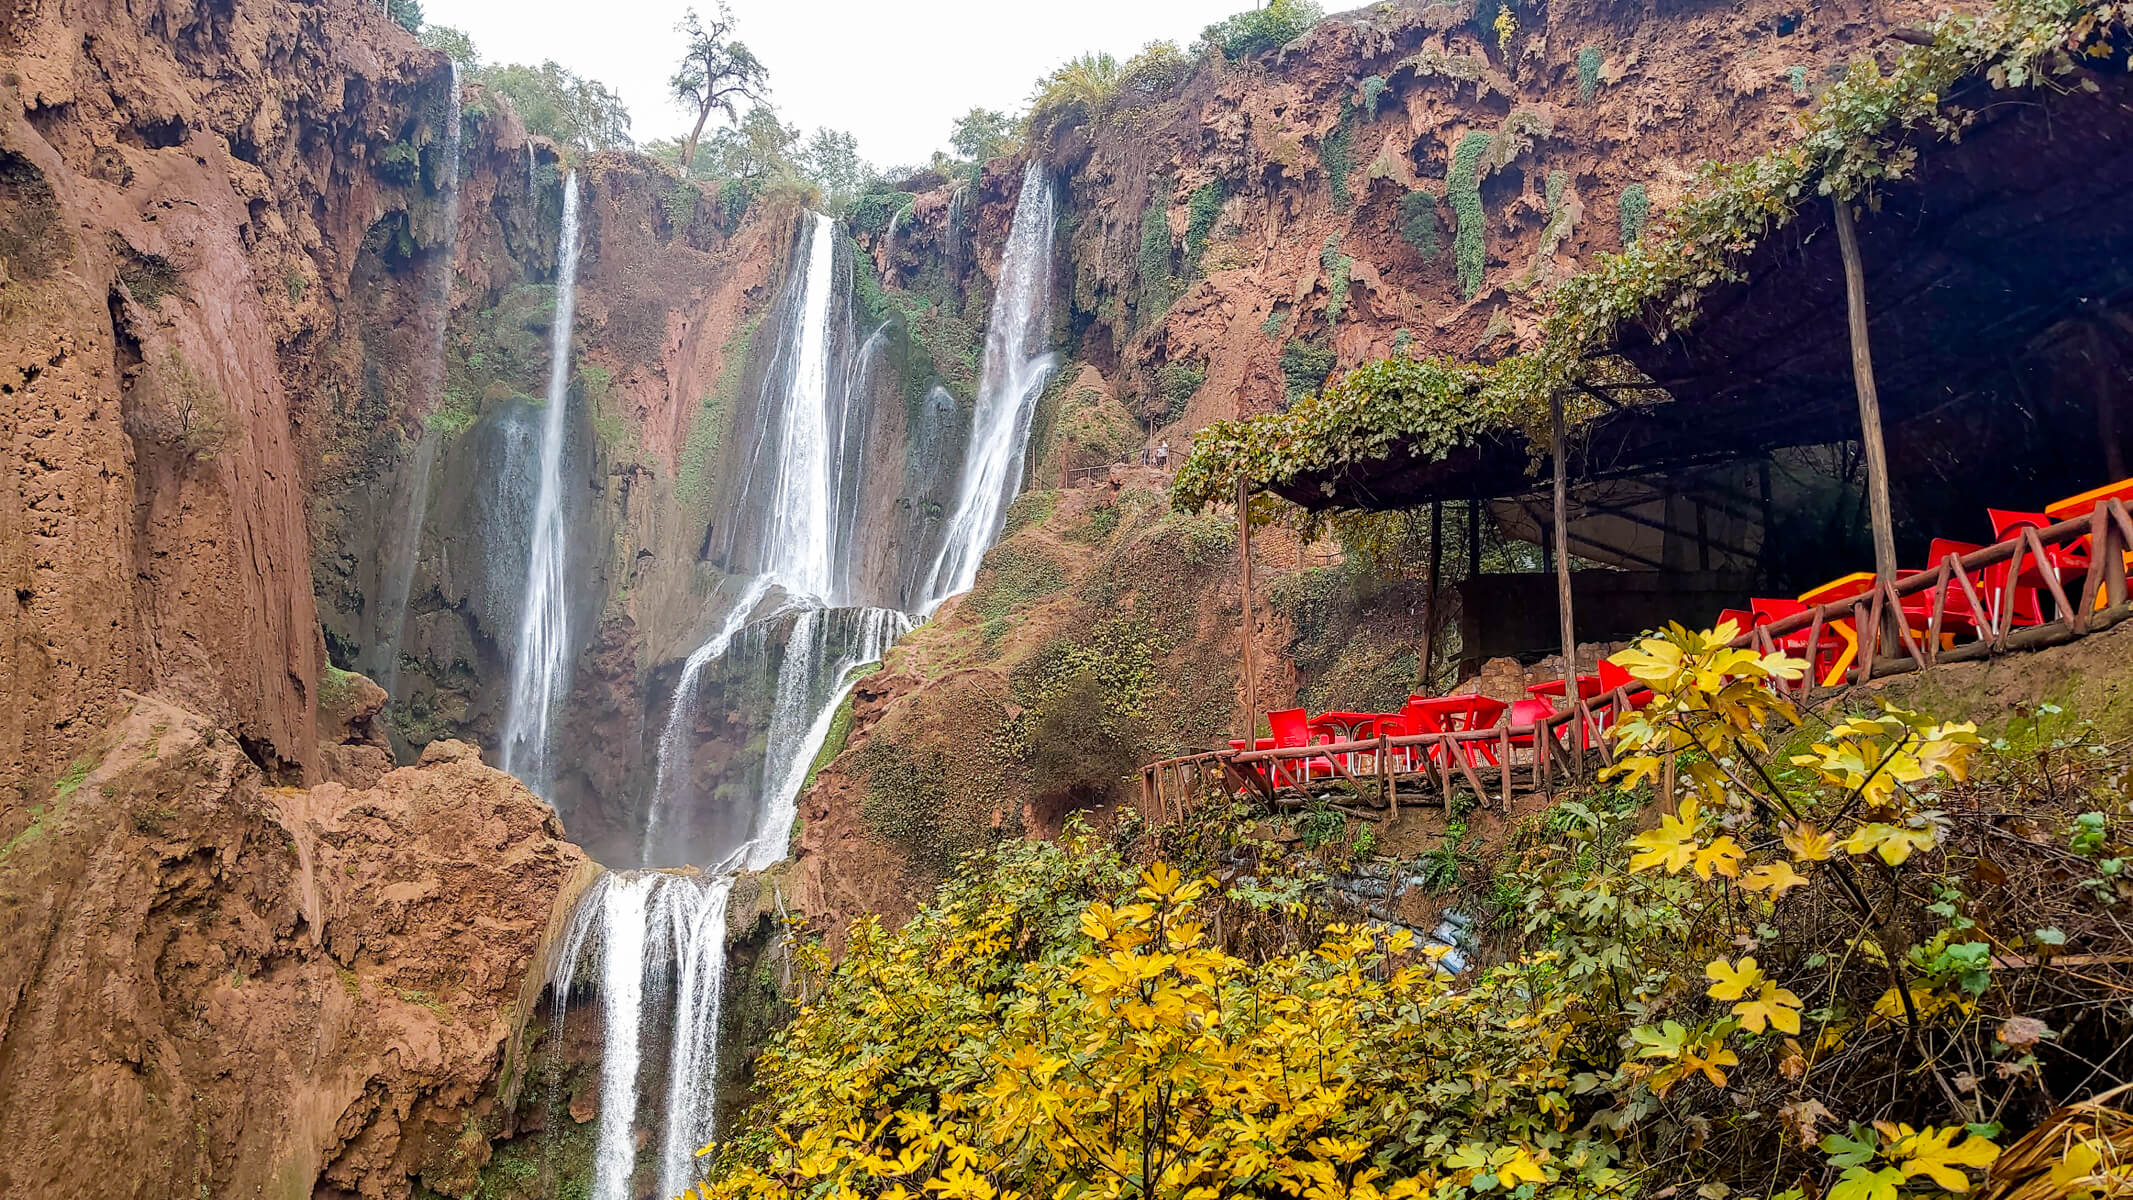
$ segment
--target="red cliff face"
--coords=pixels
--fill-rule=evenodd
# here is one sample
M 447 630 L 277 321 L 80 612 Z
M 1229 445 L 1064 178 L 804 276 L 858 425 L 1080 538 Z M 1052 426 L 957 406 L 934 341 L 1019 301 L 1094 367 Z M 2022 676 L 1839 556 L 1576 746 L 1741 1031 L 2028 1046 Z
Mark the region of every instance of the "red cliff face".
M 1613 251 L 1682 192 L 1704 160 L 1744 158 L 1774 145 L 1829 79 L 1853 62 L 1889 56 L 1888 32 L 1921 22 L 1945 4 L 1753 0 L 1737 5 L 1514 2 L 1508 35 L 1491 25 L 1496 4 L 1407 2 L 1330 17 L 1285 49 L 1235 63 L 1200 64 L 1166 93 L 1118 104 L 1097 119 L 1032 149 L 1069 177 L 1069 213 L 1062 227 L 1073 275 L 1058 340 L 1076 360 L 1099 368 L 1151 433 L 1182 434 L 1215 419 L 1271 411 L 1315 387 L 1331 370 L 1397 352 L 1492 358 L 1531 335 L 1553 285 L 1599 252 Z M 902 255 L 943 237 L 947 205 L 929 194 L 914 205 Z M 1002 223 L 1010 203 L 988 179 L 972 198 L 979 230 Z
M 338 316 L 335 307 L 364 236 L 384 209 L 407 202 L 381 158 L 407 127 L 407 97 L 439 73 L 440 63 L 362 4 L 17 4 L 0 30 L 0 263 L 0 406 L 10 446 L 0 497 L 0 615 L 1 773 L 17 782 L 56 774 L 113 713 L 123 690 L 159 690 L 228 725 L 268 772 L 293 778 L 317 765 L 312 718 L 323 655 L 309 577 L 305 501 L 312 460 L 306 453 L 344 366 L 307 357 Z

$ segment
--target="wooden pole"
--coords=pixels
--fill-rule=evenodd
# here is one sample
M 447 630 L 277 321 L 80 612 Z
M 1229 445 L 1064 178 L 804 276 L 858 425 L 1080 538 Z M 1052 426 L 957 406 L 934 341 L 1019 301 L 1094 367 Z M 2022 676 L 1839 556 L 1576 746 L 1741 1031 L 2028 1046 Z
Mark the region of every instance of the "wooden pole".
M 1560 626 L 1564 657 L 1563 675 L 1566 688 L 1566 701 L 1574 706 L 1579 696 L 1567 524 L 1566 425 L 1562 397 L 1558 391 L 1551 397 L 1551 452 L 1554 463 L 1553 494 L 1553 529 L 1554 559 L 1558 596 Z
M 1885 444 L 1869 345 L 1864 276 L 1853 217 L 1848 203 L 1839 198 L 1834 203 L 1835 223 L 1845 279 L 1853 371 L 1862 425 L 1862 444 L 1867 470 L 1866 484 L 1878 579 L 1885 583 L 1895 580 L 1897 571 Z
M 1424 620 L 1420 651 L 1419 687 L 1426 692 L 1432 687 L 1435 633 L 1439 615 L 1439 591 L 1442 551 L 1442 501 L 1433 501 L 1431 507 L 1430 540 L 1430 555 L 1427 569 Z
M 1236 500 L 1239 537 L 1241 619 L 1241 662 L 1246 704 L 1245 725 L 1241 737 L 1246 750 L 1255 750 L 1259 712 L 1252 640 L 1251 533 L 1249 515 L 1249 492 L 1245 480 L 1240 477 L 1237 484 Z

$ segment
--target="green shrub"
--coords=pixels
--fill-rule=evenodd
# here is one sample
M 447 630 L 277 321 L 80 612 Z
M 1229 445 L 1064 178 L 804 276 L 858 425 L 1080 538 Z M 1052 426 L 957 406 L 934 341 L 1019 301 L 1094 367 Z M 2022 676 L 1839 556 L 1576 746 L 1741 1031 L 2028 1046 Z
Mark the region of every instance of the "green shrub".
M 1217 179 L 1202 185 L 1193 192 L 1188 203 L 1189 214 L 1185 240 L 1185 252 L 1188 269 L 1197 271 L 1227 195 L 1225 186 Z
M 1160 182 L 1142 213 L 1140 243 L 1137 261 L 1140 286 L 1136 315 L 1137 323 L 1144 328 L 1159 320 L 1174 298 L 1174 280 L 1172 272 L 1173 245 L 1167 217 L 1165 198 L 1169 190 L 1168 182 Z
M 1318 390 L 1332 373 L 1337 363 L 1337 355 L 1328 347 L 1299 340 L 1290 342 L 1283 351 L 1279 365 L 1286 381 L 1285 397 L 1290 404 Z
M 1337 328 L 1349 297 L 1350 277 L 1354 261 L 1352 257 L 1339 253 L 1339 237 L 1330 235 L 1322 248 L 1321 263 L 1327 274 L 1329 292 L 1325 310 L 1329 331 Z
M 1278 337 L 1286 324 L 1287 313 L 1277 305 L 1268 315 L 1262 323 L 1261 328 L 1263 334 L 1270 339 Z
M 375 175 L 386 183 L 398 186 L 407 186 L 414 182 L 420 167 L 420 153 L 412 143 L 405 141 L 396 141 L 386 146 L 376 157 L 373 169 Z
M 1167 363 L 1157 371 L 1158 391 L 1166 402 L 1164 424 L 1172 423 L 1183 417 L 1191 401 L 1205 382 L 1206 374 L 1205 365 L 1189 362 Z
M 1344 101 L 1337 125 L 1320 140 L 1318 153 L 1321 165 L 1327 177 L 1335 211 L 1345 213 L 1353 206 L 1354 196 L 1349 180 L 1353 172 L 1353 111 Z
M 1400 234 L 1426 262 L 1435 260 L 1441 251 L 1437 198 L 1429 192 L 1416 190 L 1403 195 L 1400 205 Z
M 1396 330 L 1392 344 L 1392 354 L 1397 357 L 1406 355 L 1412 347 L 1414 340 L 1414 336 L 1411 330 L 1404 327 Z
M 1374 119 L 1377 114 L 1379 102 L 1388 85 L 1387 79 L 1381 75 L 1372 75 L 1364 78 L 1359 85 L 1359 93 L 1363 110 L 1367 118 Z
M 1324 15 L 1318 5 L 1308 0 L 1269 0 L 1264 6 L 1234 15 L 1204 29 L 1200 44 L 1218 49 L 1228 61 L 1233 62 L 1285 46 L 1311 28 Z
M 982 570 L 968 600 L 969 606 L 982 617 L 1003 617 L 1061 590 L 1067 582 L 1065 570 L 1053 556 L 1032 542 L 1011 540 L 995 547 L 985 557 Z
M 1463 295 L 1471 300 L 1481 290 L 1486 260 L 1484 216 L 1479 188 L 1479 163 L 1492 144 L 1492 135 L 1478 130 L 1468 132 L 1456 147 L 1447 179 L 1447 197 L 1458 219 L 1454 249 Z
M 1795 96 L 1807 96 L 1810 92 L 1810 87 L 1807 67 L 1803 65 L 1793 65 L 1788 72 L 1788 79 L 1792 90 Z
M 1639 241 L 1648 221 L 1650 210 L 1650 203 L 1646 189 L 1643 184 L 1631 184 L 1623 190 L 1619 203 L 1620 228 L 1622 245 L 1626 248 L 1634 245 Z
M 884 235 L 893 223 L 898 223 L 900 217 L 907 219 L 910 212 L 915 206 L 916 194 L 905 191 L 885 191 L 864 193 L 854 204 L 850 218 L 851 227 L 857 232 L 878 236 Z
M 1604 63 L 1602 52 L 1595 47 L 1587 46 L 1579 50 L 1576 61 L 1578 87 L 1581 100 L 1591 102 L 1596 96 Z

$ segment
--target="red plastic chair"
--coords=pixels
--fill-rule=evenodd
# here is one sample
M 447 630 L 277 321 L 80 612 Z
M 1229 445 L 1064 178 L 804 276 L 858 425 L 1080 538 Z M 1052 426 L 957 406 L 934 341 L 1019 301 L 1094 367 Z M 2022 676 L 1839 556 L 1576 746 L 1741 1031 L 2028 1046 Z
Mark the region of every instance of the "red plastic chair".
M 2040 589 L 2042 582 L 2037 563 L 2025 556 L 2023 573 L 2018 581 L 2014 609 L 2009 615 L 2014 627 L 2043 623 Z M 2046 561 L 2062 583 L 2084 583 L 2090 564 L 2088 541 L 2085 537 L 2068 546 L 2044 545 Z M 2007 541 L 2025 528 L 2042 530 L 2054 523 L 2048 515 L 2041 513 L 1988 509 L 1987 514 L 1992 523 L 1996 541 Z M 1999 593 L 2004 594 L 2008 572 L 2013 566 L 2011 561 L 1992 570 L 1993 583 Z
M 1546 700 L 1532 698 L 1515 701 L 1511 704 L 1505 719 L 1512 730 L 1508 739 L 1511 746 L 1531 749 L 1536 746 L 1536 729 L 1532 727 L 1557 715 L 1555 706 Z M 1563 744 L 1563 734 L 1553 734 L 1559 745 Z M 1520 726 L 1528 727 L 1524 733 L 1518 732 Z
M 1324 743 L 1323 735 L 1314 735 L 1309 726 L 1307 711 L 1301 708 L 1268 712 L 1268 720 L 1275 748 L 1289 749 Z M 1327 777 L 1334 773 L 1331 761 L 1322 756 L 1297 760 L 1277 760 L 1273 762 L 1277 782 L 1301 784 L 1305 779 Z
M 1636 680 L 1623 668 L 1606 659 L 1602 659 L 1598 668 L 1598 675 L 1603 692 L 1610 694 L 1624 687 L 1637 684 Z M 1624 703 L 1631 709 L 1641 709 L 1653 701 L 1654 695 L 1649 689 L 1640 687 L 1624 694 Z M 1619 714 L 1614 702 L 1610 701 L 1599 715 L 1604 729 L 1612 726 Z
M 1767 625 L 1808 611 L 1808 605 L 1795 599 L 1785 598 L 1752 598 L 1751 603 L 1755 626 Z M 1813 665 L 1815 677 L 1820 679 L 1826 676 L 1846 650 L 1843 639 L 1825 634 Z M 1805 627 L 1772 640 L 1777 651 L 1795 658 L 1805 658 L 1810 638 L 1810 629 Z
M 1958 583 L 1951 579 L 1946 586 L 1942 615 L 1943 633 L 1977 630 L 1981 625 L 1989 626 L 1997 595 L 1988 582 L 1990 570 L 1966 573 L 1986 609 L 1984 619 L 1975 611 Z M 1916 636 L 1924 636 L 1930 626 L 1935 593 L 1927 591 L 1904 597 L 1903 609 L 1906 622 Z M 1926 572 L 1935 571 L 1950 555 L 1958 558 L 1985 548 L 1979 545 L 1947 539 L 1934 539 L 1929 546 Z M 1910 577 L 1918 572 L 1903 572 L 1902 577 Z M 2004 580 L 2004 569 L 1999 575 Z

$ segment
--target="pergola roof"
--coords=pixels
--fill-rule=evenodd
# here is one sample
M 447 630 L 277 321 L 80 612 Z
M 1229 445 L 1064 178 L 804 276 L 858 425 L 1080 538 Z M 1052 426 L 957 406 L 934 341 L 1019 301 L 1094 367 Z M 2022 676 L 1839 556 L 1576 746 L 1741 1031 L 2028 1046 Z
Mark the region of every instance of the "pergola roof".
M 1977 120 L 1959 142 L 1922 145 L 1913 175 L 1881 190 L 1881 208 L 1858 221 L 1875 373 L 1885 419 L 1893 425 L 1965 396 L 2011 365 L 2042 333 L 2071 316 L 2133 302 L 2133 88 L 2124 72 L 2110 69 L 2010 94 L 1973 80 L 1953 102 L 1977 108 Z M 1671 396 L 1671 402 L 1623 406 L 1586 424 L 1573 439 L 1573 478 L 1603 478 L 1667 472 L 1786 447 L 1847 440 L 1858 435 L 1842 271 L 1827 200 L 1807 198 L 1791 221 L 1760 242 L 1740 264 L 1742 280 L 1709 288 L 1691 330 L 1659 334 L 1627 326 L 1614 349 Z M 1304 507 L 1399 508 L 1435 500 L 1520 495 L 1541 487 L 1523 438 L 1509 431 L 1430 462 L 1396 449 L 1387 459 L 1348 466 L 1334 477 L 1297 478 L 1273 489 Z

